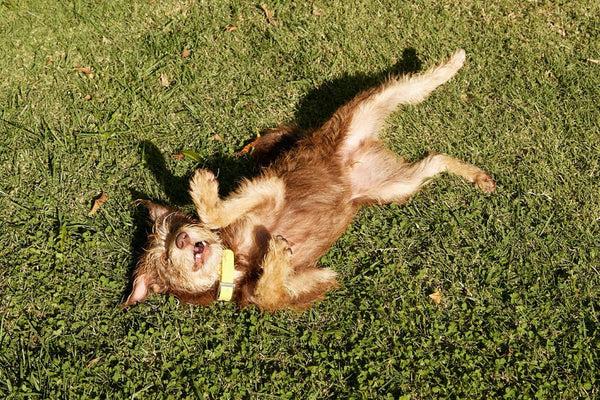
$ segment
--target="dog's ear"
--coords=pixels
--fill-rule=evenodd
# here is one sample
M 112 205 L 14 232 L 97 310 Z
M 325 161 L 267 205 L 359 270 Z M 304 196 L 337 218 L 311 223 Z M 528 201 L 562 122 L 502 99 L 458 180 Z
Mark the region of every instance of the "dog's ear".
M 132 291 L 124 303 L 120 304 L 122 308 L 126 308 L 140 302 L 142 302 L 151 294 L 155 292 L 161 293 L 160 292 L 164 291 L 159 284 L 146 273 L 142 273 L 136 277 L 133 283 Z
M 161 217 L 168 213 L 174 211 L 168 207 L 152 202 L 148 200 L 137 199 L 134 204 L 137 205 L 143 205 L 147 208 L 149 216 L 152 222 L 154 222 Z
M 141 274 L 134 279 L 132 290 L 130 294 L 124 303 L 120 307 L 125 308 L 140 302 L 144 301 L 147 297 L 149 293 L 149 284 L 148 279 L 146 274 Z

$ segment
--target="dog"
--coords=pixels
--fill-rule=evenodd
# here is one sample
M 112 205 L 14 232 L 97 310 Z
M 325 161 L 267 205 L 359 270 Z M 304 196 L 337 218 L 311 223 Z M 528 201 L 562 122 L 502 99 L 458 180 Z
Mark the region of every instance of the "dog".
M 151 293 L 170 293 L 186 303 L 208 305 L 220 299 L 233 301 L 241 307 L 253 305 L 270 312 L 283 309 L 304 310 L 338 285 L 335 270 L 318 266 L 319 260 L 343 233 L 361 207 L 375 204 L 404 203 L 432 178 L 445 171 L 457 175 L 489 194 L 497 187 L 491 176 L 480 168 L 444 154 L 433 153 L 416 162 L 407 162 L 386 148 L 377 137 L 384 119 L 400 105 L 419 103 L 458 72 L 465 62 L 465 52 L 460 48 L 448 61 L 421 74 L 392 77 L 379 86 L 363 92 L 341 107 L 320 127 L 310 132 L 302 132 L 290 126 L 282 126 L 258 137 L 250 146 L 257 157 L 270 153 L 291 137 L 296 144 L 262 169 L 256 178 L 243 180 L 235 191 L 224 199 L 220 198 L 218 183 L 213 173 L 205 169 L 198 169 L 192 177 L 189 190 L 198 218 L 192 217 L 173 208 L 145 201 L 153 227 L 146 250 L 140 258 L 133 276 L 133 288 L 122 306 L 127 307 L 145 300 Z

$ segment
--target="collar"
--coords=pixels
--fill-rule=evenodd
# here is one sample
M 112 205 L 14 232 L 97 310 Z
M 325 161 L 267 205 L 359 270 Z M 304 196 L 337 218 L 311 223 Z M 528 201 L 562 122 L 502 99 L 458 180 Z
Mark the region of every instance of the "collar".
M 235 286 L 234 279 L 234 254 L 232 250 L 228 249 L 224 249 L 221 260 L 221 273 L 219 291 L 218 300 L 226 301 L 230 301 L 232 299 Z

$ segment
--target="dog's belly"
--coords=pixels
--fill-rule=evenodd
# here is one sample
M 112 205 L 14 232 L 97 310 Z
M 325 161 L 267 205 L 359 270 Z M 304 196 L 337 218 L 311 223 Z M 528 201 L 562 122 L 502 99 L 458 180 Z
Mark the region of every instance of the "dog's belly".
M 285 182 L 285 204 L 275 215 L 264 216 L 272 223 L 265 225 L 272 235 L 282 235 L 291 245 L 293 254 L 292 259 L 295 268 L 314 265 L 322 255 L 326 253 L 336 240 L 343 234 L 356 212 L 356 207 L 351 200 L 352 192 L 349 180 L 342 165 L 338 165 L 334 147 L 312 144 L 306 145 L 292 157 L 286 159 L 272 167 L 271 172 Z
M 328 250 L 343 233 L 351 222 L 356 212 L 356 207 L 350 203 L 346 191 L 338 192 L 325 190 L 316 195 L 288 202 L 281 212 L 275 224 L 269 228 L 272 235 L 281 235 L 290 243 L 293 254 L 292 261 L 296 268 L 304 266 L 314 265 Z

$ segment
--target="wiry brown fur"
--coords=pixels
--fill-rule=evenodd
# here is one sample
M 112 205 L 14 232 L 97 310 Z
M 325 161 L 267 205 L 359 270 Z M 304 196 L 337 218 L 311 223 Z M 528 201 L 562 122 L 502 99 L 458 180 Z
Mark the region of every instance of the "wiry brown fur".
M 450 79 L 464 63 L 464 51 L 458 51 L 448 62 L 419 75 L 391 79 L 379 87 L 365 91 L 343 106 L 318 129 L 304 135 L 290 126 L 272 130 L 251 144 L 255 154 L 261 156 L 273 153 L 279 146 L 294 142 L 294 146 L 282 154 L 256 178 L 244 181 L 234 193 L 224 199 L 219 198 L 217 181 L 209 170 L 197 170 L 190 184 L 190 193 L 200 220 L 190 224 L 181 213 L 148 203 L 155 225 L 155 232 L 173 231 L 169 234 L 151 235 L 149 248 L 137 269 L 132 294 L 124 304 L 129 305 L 142 300 L 151 292 L 171 292 L 188 303 L 207 304 L 215 300 L 218 294 L 218 278 L 212 283 L 208 277 L 216 267 L 215 257 L 195 263 L 189 260 L 187 247 L 180 251 L 172 239 L 193 228 L 194 240 L 209 241 L 212 254 L 217 254 L 224 247 L 235 251 L 237 273 L 234 299 L 241 307 L 253 303 L 262 309 L 272 311 L 284 308 L 304 309 L 337 285 L 335 271 L 317 266 L 318 260 L 343 233 L 360 207 L 371 204 L 402 203 L 419 190 L 428 180 L 445 171 L 459 175 L 488 193 L 496 189 L 493 179 L 481 169 L 443 154 L 432 154 L 418 162 L 408 163 L 385 148 L 378 138 L 377 134 L 386 116 L 401 104 L 414 104 L 423 100 L 438 86 Z M 190 268 L 209 271 L 203 275 L 189 273 Z M 217 233 L 217 239 L 209 239 L 213 233 L 208 228 Z

